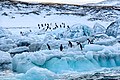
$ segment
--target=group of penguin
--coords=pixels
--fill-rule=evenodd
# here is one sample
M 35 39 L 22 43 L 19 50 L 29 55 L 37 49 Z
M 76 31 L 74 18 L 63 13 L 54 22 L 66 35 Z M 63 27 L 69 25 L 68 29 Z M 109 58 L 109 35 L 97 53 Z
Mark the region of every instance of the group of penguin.
M 81 49 L 82 52 L 83 48 L 83 47 L 81 43 L 80 42 L 76 42 L 77 44 L 78 46 L 79 44 L 79 48 Z M 71 49 L 73 46 L 73 45 L 71 41 L 68 41 L 68 45 Z M 60 47 L 60 51 L 63 51 L 63 45 L 61 43 Z M 47 46 L 50 51 L 51 49 L 51 48 L 49 44 L 47 42 Z M 94 44 L 89 40 L 91 39 L 86 39 L 88 40 L 88 44 Z
M 48 24 L 50 23 L 47 23 L 43 24 L 38 24 L 38 27 L 39 29 L 43 28 L 41 29 L 47 31 L 48 29 L 53 30 L 57 29 L 58 28 L 67 28 L 65 27 L 70 28 L 68 24 L 67 27 L 65 23 L 63 23 L 58 26 L 58 24 L 56 22 L 54 25 L 56 26 L 53 28 L 50 27 L 53 25 L 52 23 Z M 46 28 L 45 29 L 45 27 L 46 27 Z
M 50 23 L 51 24 L 48 23 L 44 23 L 46 24 L 38 24 L 38 28 L 40 29 L 43 28 L 41 29 L 47 31 L 48 29 L 53 30 L 57 29 L 58 28 L 66 28 L 67 27 L 67 29 L 70 29 L 69 25 L 65 26 L 67 25 L 65 23 L 61 23 L 58 27 L 58 24 L 56 23 L 54 23 L 55 27 L 54 28 L 50 27 L 54 24 Z M 24 35 L 24 34 L 21 30 L 20 33 L 23 37 Z M 29 30 L 29 32 L 32 32 L 32 30 Z

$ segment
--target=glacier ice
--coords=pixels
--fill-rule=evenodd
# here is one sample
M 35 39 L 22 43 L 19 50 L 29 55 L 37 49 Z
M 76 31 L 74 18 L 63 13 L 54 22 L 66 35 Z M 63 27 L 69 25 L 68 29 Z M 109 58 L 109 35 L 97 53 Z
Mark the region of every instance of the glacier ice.
M 5 51 L 5 52 L 10 50 L 11 49 L 15 48 L 16 47 L 18 46 L 15 44 L 2 44 L 1 46 L 0 44 L 0 49 L 1 51 Z
M 97 51 L 95 52 L 103 50 L 105 48 L 103 46 L 94 44 L 89 44 L 84 46 L 84 51 Z
M 4 30 L 1 26 L 0 28 L 0 38 L 4 37 L 8 37 L 7 36 L 12 34 L 10 31 L 6 30 Z
M 101 46 L 97 45 L 90 45 L 88 46 L 93 46 L 94 50 L 92 48 L 91 52 L 89 49 L 87 53 L 85 53 L 78 51 L 79 52 L 74 51 L 71 53 L 67 52 L 69 51 L 62 52 L 55 50 L 51 51 L 47 50 L 34 52 L 28 52 L 20 54 L 15 55 L 13 58 L 12 65 L 13 63 L 13 70 L 19 72 L 24 72 L 24 73 L 28 71 L 30 69 L 36 66 L 38 67 L 45 68 L 46 68 L 51 71 L 57 73 L 62 73 L 72 71 L 76 71 L 80 72 L 93 70 L 103 67 L 114 67 L 118 65 L 120 65 L 119 60 L 119 54 L 111 53 L 106 54 L 105 48 Z M 96 47 L 99 47 L 99 49 L 96 49 Z
M 120 20 L 119 19 L 116 21 L 111 23 L 107 28 L 105 33 L 109 36 L 117 37 L 119 35 L 120 27 L 119 29 L 120 24 Z
M 15 54 L 13 55 L 24 52 L 28 52 L 29 50 L 29 48 L 25 46 L 21 47 L 18 47 L 11 49 L 8 51 L 10 54 Z
M 0 60 L 0 70 L 9 69 L 11 70 L 12 69 L 12 65 L 11 62 L 12 64 L 12 59 L 9 53 L 7 52 L 0 51 L 0 57 L 1 55 Z
M 30 44 L 29 47 L 29 51 L 32 52 L 39 51 L 41 48 L 43 44 L 42 42 L 34 42 Z
M 54 72 L 49 71 L 48 69 L 36 67 L 34 67 L 29 70 L 24 74 L 19 75 L 18 74 L 17 79 L 24 80 L 53 80 L 58 77 L 57 76 Z
M 106 30 L 105 27 L 98 23 L 95 23 L 95 24 L 93 28 L 95 34 L 100 34 L 103 33 L 101 34 L 105 33 Z
M 88 27 L 89 26 L 78 24 L 76 24 L 72 26 L 71 27 L 68 31 L 65 32 L 65 36 L 68 38 L 78 38 L 84 36 L 90 36 L 94 33 L 93 32 L 92 28 Z

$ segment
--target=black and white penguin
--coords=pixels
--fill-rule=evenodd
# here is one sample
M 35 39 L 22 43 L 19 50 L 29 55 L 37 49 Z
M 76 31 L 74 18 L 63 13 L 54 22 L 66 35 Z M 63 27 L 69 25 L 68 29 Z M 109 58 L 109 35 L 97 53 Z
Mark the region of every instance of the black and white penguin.
M 32 32 L 32 30 L 28 30 L 31 32 Z
M 80 42 L 76 42 L 78 46 L 80 43 Z
M 44 25 L 46 26 L 46 22 Z
M 69 25 L 67 25 L 67 28 L 70 29 Z
M 61 43 L 60 47 L 60 51 L 63 51 L 63 47 Z
M 38 24 L 39 29 L 40 29 L 40 25 Z
M 23 32 L 21 30 L 20 34 L 23 36 Z
M 72 46 L 72 42 L 68 41 L 69 42 L 68 45 L 69 46 L 72 48 L 73 44 Z
M 91 39 L 86 39 L 88 40 L 88 44 L 94 44 L 89 40 Z
M 38 28 L 40 26 L 38 23 Z
M 65 23 L 62 23 L 63 27 L 64 29 L 65 27 Z
M 43 27 L 43 24 L 41 24 L 41 27 Z
M 49 50 L 51 50 L 50 46 L 47 42 L 47 46 Z
M 56 24 L 55 22 L 55 27 L 58 28 L 57 22 Z
M 82 46 L 82 45 L 83 44 L 79 43 L 81 51 L 82 49 L 83 51 Z
M 60 28 L 62 28 L 62 25 L 60 25 Z

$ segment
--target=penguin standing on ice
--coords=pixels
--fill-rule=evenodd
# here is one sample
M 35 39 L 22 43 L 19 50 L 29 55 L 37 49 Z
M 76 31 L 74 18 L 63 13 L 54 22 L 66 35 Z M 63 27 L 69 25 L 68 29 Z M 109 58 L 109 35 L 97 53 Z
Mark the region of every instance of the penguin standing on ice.
M 89 40 L 91 39 L 86 39 L 88 40 L 88 44 L 94 44 Z
M 67 25 L 67 29 L 70 29 L 69 25 Z
M 62 28 L 61 24 L 60 27 L 61 28 Z
M 64 29 L 65 27 L 65 23 L 62 23 L 63 27 Z
M 63 47 L 61 43 L 60 47 L 60 51 L 63 51 Z
M 40 29 L 40 25 L 38 24 L 39 29 Z
M 46 26 L 46 22 L 44 25 Z
M 72 48 L 73 44 L 72 46 L 72 42 L 68 41 L 69 42 L 68 45 L 69 46 Z
M 28 30 L 31 32 L 32 32 L 32 30 Z
M 50 46 L 47 42 L 47 46 L 49 50 L 51 50 Z
M 23 32 L 21 30 L 20 34 L 23 36 Z
M 76 42 L 78 46 L 79 44 L 80 49 L 83 50 L 82 48 L 82 44 L 79 42 Z
M 43 27 L 43 24 L 41 24 L 41 27 Z
M 81 51 L 84 49 L 82 49 L 82 45 L 83 44 L 79 43 Z
M 57 22 L 56 24 L 55 22 L 55 27 L 58 28 Z
M 38 28 L 40 26 L 38 23 Z
M 78 46 L 80 43 L 80 42 L 76 42 Z

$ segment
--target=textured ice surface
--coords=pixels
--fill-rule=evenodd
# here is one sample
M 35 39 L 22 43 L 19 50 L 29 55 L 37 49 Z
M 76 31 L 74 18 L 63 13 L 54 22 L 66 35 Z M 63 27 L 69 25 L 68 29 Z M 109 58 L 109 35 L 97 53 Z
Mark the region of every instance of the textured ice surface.
M 105 27 L 98 23 L 95 23 L 94 27 L 93 27 L 95 35 L 96 34 L 105 33 L 106 30 Z
M 66 34 L 65 32 L 66 36 L 66 37 L 71 38 L 77 38 L 83 36 L 89 36 L 93 34 L 93 32 L 92 28 L 88 27 L 89 26 L 78 24 L 76 24 L 72 26 L 67 32 Z
M 0 8 L 0 9 L 4 11 L 0 14 L 0 18 L 2 27 L 7 27 L 6 29 L 12 30 L 11 31 L 15 34 L 12 34 L 7 31 L 6 31 L 2 28 L 0 28 L 0 50 L 7 51 L 9 50 L 10 53 L 19 53 L 21 54 L 17 54 L 13 57 L 12 61 L 9 59 L 11 58 L 9 53 L 6 53 L 10 56 L 8 57 L 7 58 L 5 54 L 2 54 L 1 55 L 1 64 L 1 68 L 6 68 L 7 65 L 9 70 L 11 67 L 11 62 L 12 62 L 12 70 L 21 73 L 16 77 L 22 80 L 49 80 L 53 80 L 56 76 L 57 75 L 67 75 L 68 77 L 72 75 L 72 73 L 76 73 L 78 74 L 82 72 L 84 73 L 87 72 L 100 69 L 106 67 L 104 68 L 109 68 L 113 67 L 120 66 L 120 57 L 119 32 L 120 34 L 119 25 L 119 20 L 112 23 L 111 23 L 111 20 L 117 19 L 119 16 L 119 11 L 117 10 L 110 10 L 113 8 L 108 9 L 102 8 L 98 9 L 81 8 L 74 5 L 75 9 L 71 8 L 74 6 L 62 5 L 61 4 L 60 7 L 64 7 L 66 13 L 66 9 L 68 11 L 67 15 L 59 15 L 56 13 L 64 14 L 64 10 L 61 9 L 63 8 L 58 9 L 59 5 L 53 5 L 52 8 L 46 5 L 42 6 L 36 5 L 29 6 L 28 4 L 10 4 L 6 2 L 2 4 L 1 3 Z M 37 25 L 40 23 L 41 24 L 49 23 L 52 24 L 51 27 L 53 29 L 47 31 L 40 29 L 39 30 Z M 87 16 L 79 17 L 75 15 L 71 15 L 73 11 L 77 11 L 74 13 L 80 13 L 76 10 L 79 10 L 82 14 L 81 10 L 82 10 L 84 14 L 85 12 Z M 60 28 L 60 24 L 65 21 L 66 27 L 69 26 L 69 28 Z M 81 50 L 79 45 L 76 44 L 76 42 L 80 42 L 82 44 L 83 50 Z M 68 41 L 71 41 L 73 45 L 72 48 L 68 46 Z M 94 44 L 88 44 L 88 38 L 93 41 Z M 63 46 L 63 51 L 60 51 L 60 44 L 64 45 Z M 35 14 L 30 12 L 31 10 L 33 13 L 34 9 L 39 15 L 39 16 Z M 59 28 L 53 30 L 56 26 L 54 25 L 56 22 Z M 5 11 L 9 16 L 2 15 L 2 13 Z M 51 49 L 52 50 L 48 50 L 47 43 L 50 45 Z M 109 25 L 106 31 L 106 35 L 105 33 L 105 29 L 102 25 L 104 25 L 106 28 Z M 23 34 L 18 33 L 22 30 Z M 103 22 L 109 20 L 110 22 Z M 51 14 L 48 17 L 47 14 Z M 18 10 L 21 9 L 20 13 Z M 28 31 L 31 29 L 32 32 Z M 29 52 L 24 52 L 26 51 L 31 51 Z M 114 38 L 113 37 L 118 37 L 116 38 L 118 39 Z M 26 15 L 26 13 L 28 14 L 30 15 Z M 93 21 L 91 21 L 92 19 L 93 17 Z M 97 24 L 93 25 L 97 22 Z M 98 23 L 102 23 L 102 24 L 98 24 Z M 63 79 L 61 78 L 59 79 L 61 80 Z M 68 79 L 66 78 L 62 78 L 64 79 Z M 38 11 L 35 10 L 38 9 Z M 94 27 L 94 29 L 91 28 Z M 12 77 L 11 80 L 13 80 Z M 6 6 L 9 5 L 11 6 Z M 71 11 L 68 10 L 70 9 Z M 85 25 L 82 24 L 84 23 Z M 3 53 L 5 52 L 0 52 Z
M 119 28 L 120 24 L 120 19 L 116 21 L 111 23 L 107 28 L 106 33 L 106 34 L 110 36 L 116 37 L 120 34 L 119 30 L 120 32 L 120 26 Z
M 23 80 L 53 80 L 57 77 L 56 74 L 44 68 L 34 67 L 29 70 L 24 74 L 18 75 L 18 77 L 17 75 L 18 79 Z
M 11 62 L 12 64 L 12 59 L 9 53 L 7 52 L 0 51 L 0 68 L 1 70 L 8 69 L 12 69 L 12 65 Z
M 85 45 L 84 47 L 84 51 L 100 51 L 104 49 L 104 47 L 100 45 L 92 44 L 88 44 L 90 45 Z

